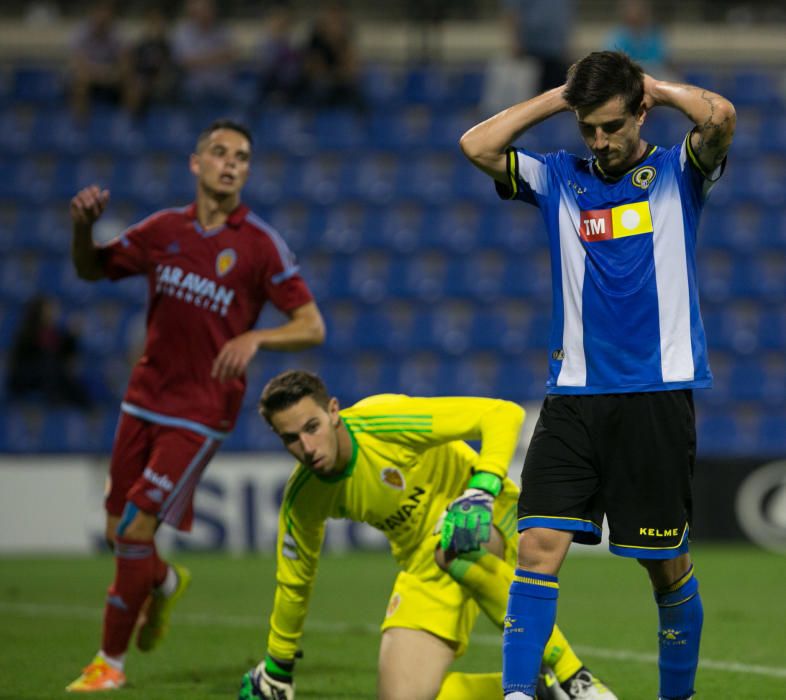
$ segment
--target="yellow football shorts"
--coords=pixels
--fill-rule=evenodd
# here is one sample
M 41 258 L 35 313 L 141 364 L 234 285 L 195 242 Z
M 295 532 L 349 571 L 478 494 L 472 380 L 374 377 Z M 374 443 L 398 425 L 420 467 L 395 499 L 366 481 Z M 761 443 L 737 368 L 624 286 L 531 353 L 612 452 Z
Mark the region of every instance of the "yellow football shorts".
M 399 573 L 394 583 L 381 630 L 397 627 L 426 631 L 455 645 L 457 658 L 465 652 L 479 611 L 478 605 L 467 592 L 436 564 L 434 553 L 440 539 L 441 518 L 436 524 L 432 532 L 416 550 L 405 569 Z M 517 505 L 519 489 L 511 479 L 506 479 L 503 490 L 495 500 L 493 522 L 505 539 L 505 559 L 514 567 L 516 562 L 518 535 L 516 530 L 517 520 Z M 499 584 L 507 587 L 506 581 Z

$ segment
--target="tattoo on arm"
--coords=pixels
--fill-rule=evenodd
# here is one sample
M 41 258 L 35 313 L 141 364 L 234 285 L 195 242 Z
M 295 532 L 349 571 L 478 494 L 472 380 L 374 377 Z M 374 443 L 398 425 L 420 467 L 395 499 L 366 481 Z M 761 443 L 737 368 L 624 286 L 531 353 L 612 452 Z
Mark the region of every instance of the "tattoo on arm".
M 698 123 L 695 132 L 697 138 L 692 142 L 694 153 L 699 161 L 708 171 L 712 171 L 722 162 L 731 143 L 734 131 L 734 121 L 733 117 L 718 107 L 717 95 L 706 90 L 701 90 L 700 99 L 705 102 L 708 110 L 707 116 L 703 123 Z M 698 91 L 697 87 L 692 90 Z

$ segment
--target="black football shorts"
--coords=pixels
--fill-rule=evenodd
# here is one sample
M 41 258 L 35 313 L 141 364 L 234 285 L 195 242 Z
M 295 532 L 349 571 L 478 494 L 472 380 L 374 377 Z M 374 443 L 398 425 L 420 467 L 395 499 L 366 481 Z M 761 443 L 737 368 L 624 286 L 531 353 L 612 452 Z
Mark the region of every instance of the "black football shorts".
M 696 450 L 695 415 L 691 390 L 599 395 L 547 395 L 524 462 L 518 512 L 518 531 L 539 527 L 572 531 L 576 542 L 596 544 L 601 540 L 603 516 L 607 518 L 610 530 L 609 547 L 614 554 L 638 558 L 669 559 L 687 551 L 692 508 L 692 481 Z

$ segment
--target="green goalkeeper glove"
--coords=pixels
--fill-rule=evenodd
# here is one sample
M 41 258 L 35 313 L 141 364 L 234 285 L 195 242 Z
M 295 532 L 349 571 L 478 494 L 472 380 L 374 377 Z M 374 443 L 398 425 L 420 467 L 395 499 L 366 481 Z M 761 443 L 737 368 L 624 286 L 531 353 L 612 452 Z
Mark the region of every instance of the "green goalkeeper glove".
M 238 700 L 295 700 L 295 690 L 293 678 L 294 661 L 287 662 L 273 658 L 268 654 L 262 662 L 255 668 L 247 672 L 242 679 Z
M 482 544 L 489 541 L 491 534 L 494 498 L 502 491 L 502 480 L 499 476 L 486 472 L 476 472 L 470 479 L 464 492 L 448 506 L 443 522 L 441 533 L 441 547 L 443 551 L 459 554 L 478 550 Z

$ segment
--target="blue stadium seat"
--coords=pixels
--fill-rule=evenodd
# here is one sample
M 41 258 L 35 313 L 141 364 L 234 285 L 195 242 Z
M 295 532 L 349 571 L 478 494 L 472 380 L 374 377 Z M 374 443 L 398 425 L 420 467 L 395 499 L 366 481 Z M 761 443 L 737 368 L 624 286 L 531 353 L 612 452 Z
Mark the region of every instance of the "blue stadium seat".
M 734 414 L 726 409 L 711 410 L 706 408 L 698 408 L 697 413 L 697 419 L 698 451 L 700 455 L 722 455 L 727 456 L 735 454 L 737 446 L 740 441 L 740 428 Z
M 387 277 L 389 294 L 406 299 L 428 303 L 432 303 L 439 300 L 445 296 L 448 283 L 449 259 L 441 250 L 423 250 L 412 256 L 394 258 L 394 271 Z
M 501 365 L 500 359 L 493 353 L 485 352 L 472 352 L 458 360 L 455 367 L 451 367 L 453 388 L 448 389 L 448 394 L 459 394 L 468 396 L 497 397 L 496 391 L 500 383 Z
M 431 113 L 431 123 L 428 138 L 428 147 L 450 151 L 459 157 L 459 141 L 462 135 L 477 122 L 478 118 L 477 112 L 474 108 L 477 103 L 471 103 L 470 107 L 464 108 L 447 106 L 433 107 Z M 470 162 L 461 159 L 465 166 L 472 169 Z
M 294 155 L 303 156 L 314 154 L 314 136 L 310 117 L 304 113 L 290 111 L 282 109 L 268 109 L 263 111 L 253 123 L 252 131 L 255 136 L 255 147 L 260 152 L 265 152 L 270 149 L 286 151 Z
M 498 383 L 494 395 L 509 400 L 520 403 L 531 401 L 541 401 L 545 393 L 545 385 L 547 374 L 547 370 L 542 359 L 545 355 L 545 351 L 541 356 L 535 356 L 530 353 L 524 353 L 504 359 L 498 377 Z
M 310 236 L 312 228 L 321 232 L 324 228 L 324 223 L 320 219 L 319 207 L 310 206 L 301 200 L 293 199 L 272 207 L 264 207 L 254 212 L 263 219 L 270 224 L 281 236 L 298 258 L 302 252 L 312 248 L 313 241 L 318 240 L 316 235 L 312 240 Z
M 37 256 L 29 251 L 6 256 L 0 262 L 0 295 L 9 302 L 23 303 L 34 295 L 38 290 L 38 282 L 40 278 L 41 263 Z
M 760 333 L 762 313 L 756 302 L 741 300 L 718 306 L 709 305 L 703 309 L 702 314 L 706 334 L 710 347 L 745 355 L 753 353 L 759 349 L 761 341 Z
M 406 356 L 422 344 L 422 313 L 415 304 L 397 299 L 392 299 L 386 303 L 371 307 L 364 307 L 355 329 L 354 342 L 357 350 L 377 352 L 385 356 Z
M 452 155 L 446 153 L 432 152 L 424 152 L 422 155 L 406 160 L 399 169 L 396 190 L 398 196 L 408 199 L 417 200 L 430 205 L 442 204 L 452 201 L 454 195 L 453 186 L 456 168 L 463 164 Z
M 435 146 L 430 140 L 437 123 L 433 112 L 429 107 L 421 105 L 410 105 L 397 109 L 373 112 L 369 121 L 368 143 L 376 149 L 391 151 L 395 153 L 405 162 L 424 149 L 431 149 Z
M 495 195 L 495 201 L 485 206 L 482 218 L 484 244 L 497 247 L 507 253 L 519 255 L 528 254 L 535 250 L 548 250 L 548 244 L 544 225 L 538 208 L 517 201 L 509 202 L 498 200 Z M 493 184 L 489 182 L 487 186 L 493 191 Z
M 361 71 L 361 91 L 365 99 L 374 110 L 393 108 L 403 103 L 403 75 L 401 71 L 393 69 L 388 64 L 366 64 Z
M 299 195 L 306 198 L 310 201 L 324 206 L 334 204 L 341 199 L 342 192 L 341 187 L 347 166 L 345 161 L 338 152 L 332 152 L 317 153 L 293 173 L 297 179 L 294 188 Z
M 17 66 L 14 71 L 12 88 L 11 92 L 12 98 L 15 102 L 23 102 L 49 106 L 63 103 L 65 95 L 65 81 L 63 71 L 35 66 Z
M 775 249 L 762 248 L 758 254 L 751 256 L 748 262 L 747 269 L 749 278 L 748 287 L 750 293 L 764 303 L 783 303 L 786 299 L 786 252 Z
M 361 204 L 351 201 L 345 201 L 329 209 L 321 236 L 318 243 L 320 249 L 330 253 L 348 255 L 382 246 L 374 238 L 375 228 L 373 218 L 369 210 Z
M 340 302 L 321 304 L 321 309 L 328 331 L 325 345 L 333 352 L 337 354 L 344 352 L 350 352 L 357 347 L 356 338 L 361 335 L 364 329 L 360 322 L 363 317 L 362 307 L 349 301 L 340 301 Z
M 493 180 L 474 167 L 466 159 L 462 159 L 456 163 L 450 185 L 453 199 L 460 201 L 469 201 L 486 206 L 502 207 L 507 204 L 498 197 Z
M 464 294 L 479 302 L 486 303 L 497 301 L 503 296 L 503 286 L 505 269 L 507 262 L 503 251 L 495 248 L 488 247 L 476 250 L 472 255 L 464 257 L 456 267 L 456 274 L 463 289 Z
M 424 350 L 435 351 L 444 356 L 462 356 L 471 350 L 473 340 L 471 334 L 474 318 L 474 309 L 471 303 L 457 300 L 454 296 L 442 303 L 423 308 L 418 314 L 416 322 L 416 329 L 417 347 Z
M 737 69 L 728 76 L 721 92 L 737 106 L 743 107 L 752 105 L 770 109 L 783 109 L 783 98 L 781 81 L 782 77 L 779 71 L 775 70 L 753 69 Z
M 356 151 L 364 147 L 368 140 L 366 132 L 366 120 L 354 112 L 343 110 L 327 110 L 317 112 L 313 125 L 315 139 L 314 148 L 318 150 L 345 150 L 349 149 Z
M 732 368 L 728 379 L 731 387 L 731 398 L 736 401 L 761 401 L 764 395 L 765 381 L 765 373 L 759 357 L 757 356 L 752 357 L 748 356 L 737 359 Z
M 337 299 L 347 298 L 351 295 L 348 289 L 349 265 L 348 261 L 322 253 L 309 253 L 301 255 L 300 259 L 302 275 L 308 280 L 309 286 L 316 299 L 326 299 L 330 298 Z
M 244 197 L 256 207 L 277 205 L 288 198 L 301 197 L 299 186 L 298 162 L 288 159 L 286 154 L 281 151 L 271 151 L 252 157 L 251 170 L 251 175 L 244 191 Z
M 471 252 L 480 246 L 483 229 L 482 208 L 472 202 L 464 201 L 456 201 L 440 207 L 437 211 L 437 226 L 436 235 L 433 242 L 440 248 L 452 254 L 464 255 Z
M 353 258 L 351 264 L 347 263 L 341 273 L 336 274 L 331 281 L 331 294 L 337 298 L 353 298 L 366 303 L 372 304 L 380 302 L 390 297 L 393 273 L 393 260 L 388 253 L 380 251 L 360 251 Z
M 395 392 L 397 388 L 397 363 L 376 353 L 360 352 L 347 357 L 343 355 L 330 357 L 322 371 L 327 385 L 338 396 L 342 406 L 348 406 L 370 395 Z
M 393 153 L 375 150 L 371 151 L 358 153 L 349 172 L 352 179 L 349 186 L 352 196 L 364 199 L 370 202 L 382 204 L 390 203 L 396 195 L 395 186 L 397 179 L 397 172 L 400 166 L 400 159 Z
M 47 409 L 31 402 L 0 405 L 0 446 L 3 452 L 14 453 L 33 453 L 41 451 L 43 443 L 46 439 L 45 428 Z
M 37 149 L 35 134 L 35 129 L 37 118 L 37 111 L 29 105 L 15 104 L 0 110 L 0 148 L 3 154 L 28 155 Z
M 786 316 L 783 304 L 778 304 L 762 306 L 761 308 L 760 323 L 758 329 L 758 339 L 763 349 L 770 350 L 783 350 L 786 346 Z
M 23 309 L 21 305 L 17 303 L 0 302 L 0 351 L 6 351 L 10 348 L 17 333 L 21 322 Z
M 755 450 L 764 457 L 775 458 L 781 458 L 786 451 L 786 410 L 782 409 L 777 411 L 762 411 L 759 416 L 755 441 Z
M 409 68 L 404 80 L 404 98 L 407 104 L 442 106 L 449 102 L 452 96 L 451 92 L 450 77 L 446 71 L 436 66 L 423 65 Z
M 198 134 L 207 124 L 197 124 L 195 119 L 190 116 L 188 109 L 175 107 L 154 106 L 146 115 L 141 125 L 146 152 L 157 151 L 168 153 L 185 159 L 193 151 Z

